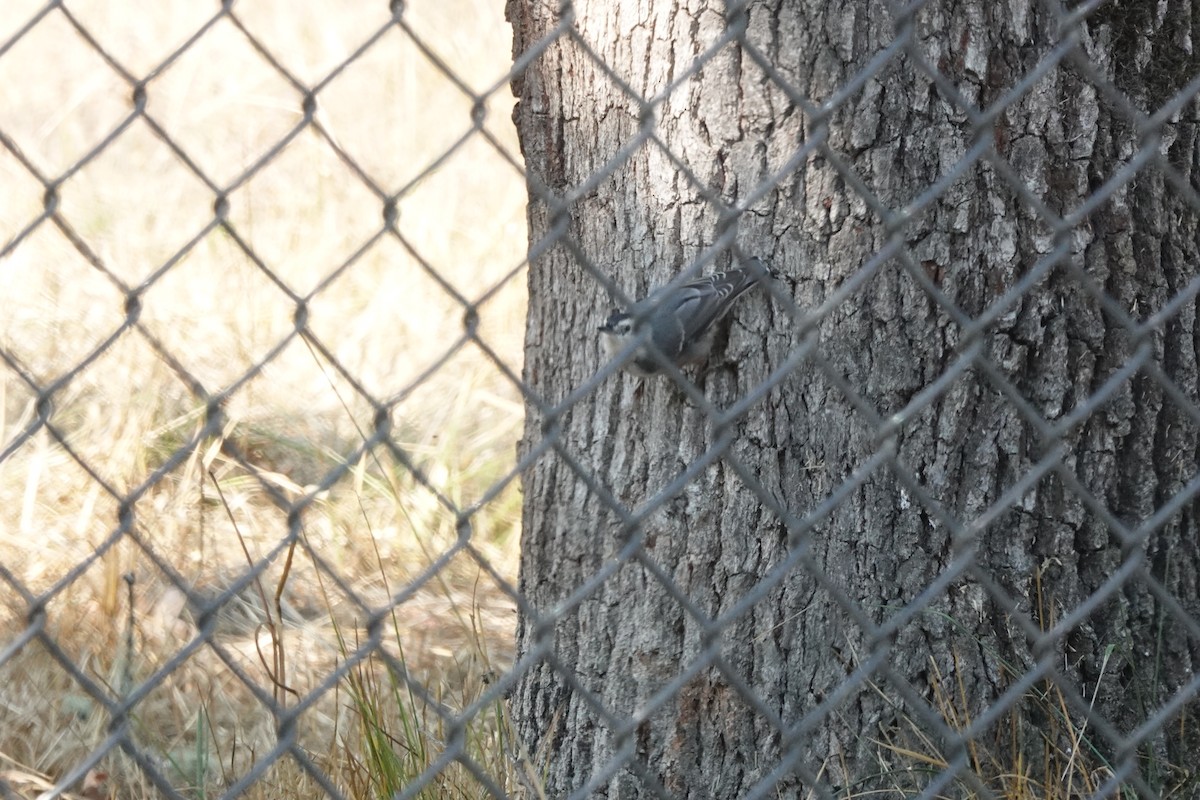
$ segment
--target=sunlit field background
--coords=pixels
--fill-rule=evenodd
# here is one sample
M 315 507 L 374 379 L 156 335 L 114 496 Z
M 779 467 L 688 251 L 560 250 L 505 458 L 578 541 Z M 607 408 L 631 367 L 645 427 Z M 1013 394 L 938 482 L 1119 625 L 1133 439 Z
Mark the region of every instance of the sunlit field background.
M 0 781 L 31 798 L 63 780 L 88 797 L 158 797 L 161 793 L 113 740 L 113 715 L 83 685 L 99 687 L 112 705 L 136 699 L 119 732 L 176 791 L 195 798 L 219 794 L 258 768 L 247 797 L 324 796 L 291 754 L 260 768 L 278 742 L 275 719 L 245 683 L 286 708 L 304 707 L 296 726 L 296 750 L 348 797 L 387 796 L 434 764 L 447 745 L 446 719 L 375 656 L 356 661 L 371 609 L 388 608 L 379 646 L 420 680 L 446 715 L 469 706 L 511 662 L 515 609 L 495 577 L 515 581 L 519 501 L 511 473 L 522 412 L 519 392 L 478 344 L 465 337 L 463 300 L 480 303 L 477 336 L 519 375 L 524 307 L 524 188 L 506 81 L 512 39 L 499 0 L 447 0 L 406 4 L 402 21 L 471 93 L 487 95 L 481 130 L 474 130 L 473 99 L 439 69 L 409 33 L 391 25 L 387 2 L 245 0 L 223 17 L 171 61 L 171 55 L 206 26 L 219 3 L 70 0 L 66 9 L 117 64 L 145 85 L 145 111 L 179 152 L 134 113 L 134 88 L 56 8 L 13 41 L 43 10 L 41 1 L 6 0 L 0 19 L 0 396 Z M 466 728 L 466 751 L 501 787 L 513 792 L 513 750 L 501 704 L 487 704 Z M 291 547 L 287 504 L 312 494 L 374 434 L 374 401 L 390 404 L 391 439 L 423 474 L 427 487 L 385 447 L 374 446 L 305 507 Z M 479 780 L 455 763 L 425 786 L 428 797 L 487 797 Z M 304 125 L 303 93 L 255 49 L 246 32 L 297 81 L 317 90 L 315 124 Z M 205 436 L 205 399 L 228 391 L 223 428 Z M 481 501 L 465 541 L 453 510 Z M 383 198 L 401 192 L 390 232 Z M 226 194 L 228 228 L 215 223 L 220 194 Z M 121 496 L 137 495 L 123 531 Z M 51 431 L 39 424 L 39 408 L 50 410 Z

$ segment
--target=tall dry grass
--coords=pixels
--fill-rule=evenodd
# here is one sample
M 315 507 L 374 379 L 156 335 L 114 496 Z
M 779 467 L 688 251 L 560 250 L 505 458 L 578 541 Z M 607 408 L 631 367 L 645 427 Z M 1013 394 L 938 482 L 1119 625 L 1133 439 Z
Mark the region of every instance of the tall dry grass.
M 75 0 L 66 7 L 108 53 L 135 77 L 148 76 L 146 111 L 227 198 L 230 232 L 213 225 L 216 194 L 139 118 L 77 168 L 132 113 L 132 88 L 54 8 L 0 55 L 0 129 L 43 178 L 0 146 L 0 248 L 21 237 L 0 260 L 0 347 L 13 363 L 0 365 L 0 568 L 0 775 L 28 793 L 91 766 L 120 797 L 159 796 L 141 769 L 107 740 L 112 716 L 83 684 L 101 687 L 111 703 L 136 694 L 126 737 L 176 790 L 198 797 L 224 790 L 263 759 L 277 741 L 274 720 L 245 681 L 287 708 L 312 700 L 298 722 L 298 749 L 353 797 L 387 793 L 375 776 L 387 766 L 406 781 L 439 755 L 445 720 L 373 658 L 332 684 L 327 677 L 366 641 L 364 605 L 376 610 L 453 547 L 460 531 L 441 499 L 467 506 L 510 472 L 521 418 L 520 394 L 473 342 L 462 343 L 464 308 L 438 279 L 472 302 L 499 285 L 480 308 L 479 336 L 519 373 L 524 306 L 524 191 L 507 87 L 488 96 L 485 126 L 508 157 L 476 133 L 398 200 L 398 237 L 384 231 L 384 203 L 310 125 L 253 174 L 246 172 L 302 123 L 302 97 L 226 18 L 163 69 L 158 66 L 214 15 L 217 4 Z M 472 129 L 472 100 L 440 72 L 406 33 L 394 27 L 342 70 L 338 68 L 388 22 L 386 3 L 257 0 L 234 6 L 238 19 L 296 80 L 319 89 L 317 121 L 366 176 L 388 194 L 405 187 Z M 385 618 L 381 645 L 449 708 L 466 707 L 509 660 L 515 609 L 475 558 L 461 551 Z M 479 93 L 501 81 L 509 65 L 510 35 L 500 2 L 409 3 L 403 19 L 467 86 Z M 377 448 L 307 507 L 295 550 L 282 550 L 290 519 L 264 486 L 291 500 L 303 496 L 361 444 L 375 413 L 354 384 L 376 399 L 404 397 L 392 412 L 393 439 L 419 466 L 432 491 L 383 448 Z M 510 484 L 473 517 L 472 543 L 500 575 L 514 576 L 519 505 Z M 247 796 L 321 796 L 318 786 L 289 755 L 264 768 Z M 503 714 L 498 709 L 470 726 L 481 761 L 505 783 Z M 234 385 L 222 434 L 195 442 L 205 420 L 192 380 L 213 395 Z M 41 1 L 9 0 L 0 19 L 0 47 L 42 10 Z M 57 212 L 104 268 L 100 270 L 47 218 L 42 179 L 57 184 Z M 480 785 L 457 766 L 429 786 L 430 796 L 474 796 Z M 142 288 L 139 324 L 93 355 L 127 320 L 123 285 Z M 333 358 L 296 336 L 297 301 L 307 297 L 307 328 Z M 39 402 L 47 400 L 60 441 L 37 425 Z M 132 527 L 120 528 L 121 497 L 136 491 Z M 242 587 L 237 580 L 273 554 L 260 578 Z M 227 599 L 207 616 L 203 603 Z M 34 628 L 45 635 L 16 646 Z

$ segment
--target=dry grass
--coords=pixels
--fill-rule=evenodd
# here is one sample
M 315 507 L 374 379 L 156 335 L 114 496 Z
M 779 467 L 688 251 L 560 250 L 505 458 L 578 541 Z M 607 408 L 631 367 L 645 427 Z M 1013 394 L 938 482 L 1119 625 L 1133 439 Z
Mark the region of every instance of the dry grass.
M 344 791 L 361 798 L 385 791 L 370 779 L 388 757 L 371 749 L 382 730 L 401 771 L 417 772 L 437 756 L 446 723 L 372 658 L 332 683 L 328 676 L 367 639 L 365 606 L 378 608 L 455 545 L 455 517 L 383 448 L 374 450 L 307 508 L 295 550 L 282 549 L 289 522 L 263 485 L 299 498 L 356 449 L 372 426 L 372 410 L 347 376 L 376 398 L 395 398 L 448 352 L 448 360 L 395 407 L 393 439 L 412 456 L 436 491 L 456 504 L 470 504 L 511 470 L 521 418 L 520 395 L 473 343 L 461 346 L 463 307 L 421 267 L 422 260 L 470 301 L 518 268 L 524 249 L 524 186 L 520 173 L 477 134 L 399 200 L 398 238 L 382 232 L 383 204 L 312 129 L 302 130 L 271 162 L 243 180 L 245 171 L 302 121 L 301 97 L 224 19 L 148 84 L 146 110 L 216 185 L 229 186 L 229 223 L 274 279 L 226 231 L 210 227 L 216 195 L 139 119 L 60 185 L 59 212 L 111 275 L 92 265 L 49 220 L 26 232 L 42 213 L 45 187 L 0 146 L 0 247 L 25 236 L 0 262 L 0 346 L 39 387 L 54 386 L 52 421 L 67 447 L 43 430 L 24 437 L 37 418 L 38 394 L 9 366 L 0 367 L 0 448 L 0 631 L 0 658 L 30 624 L 24 592 L 44 599 L 44 635 L 92 682 L 116 698 L 147 689 L 130 712 L 128 736 L 177 790 L 199 797 L 225 789 L 270 752 L 276 724 L 243 679 L 289 708 L 308 703 L 296 726 L 298 746 Z M 405 186 L 471 128 L 471 102 L 395 28 L 320 90 L 318 120 L 367 175 L 388 194 Z M 128 117 L 132 91 L 55 10 L 0 57 L 0 129 L 49 180 L 62 175 Z M 381 648 L 405 663 L 449 709 L 471 704 L 510 660 L 515 609 L 477 562 L 461 551 L 385 620 Z M 36 638 L 0 663 L 0 778 L 25 792 L 67 776 L 108 740 L 110 715 Z M 386 23 L 386 4 L 259 0 L 235 6 L 242 22 L 284 66 L 307 85 L 319 82 Z M 482 92 L 504 76 L 511 42 L 500 2 L 411 3 L 404 18 L 469 87 Z M 69 9 L 127 70 L 144 76 L 202 25 L 216 4 L 178 3 L 151 12 L 136 4 L 75 0 Z M 524 308 L 524 275 L 516 274 L 480 307 L 480 336 L 518 373 Z M 514 576 L 519 503 L 511 484 L 475 516 L 472 544 L 506 578 Z M 282 343 L 282 349 L 231 395 L 224 432 L 187 449 L 204 426 L 204 404 L 154 346 L 155 340 L 210 394 L 230 387 Z M 319 796 L 317 785 L 287 756 L 264 767 L 247 796 Z M 503 713 L 493 710 L 470 725 L 468 746 L 506 787 Z M 119 797 L 159 796 L 128 756 L 110 747 L 96 764 Z M 518 159 L 509 94 L 505 87 L 489 98 L 486 128 Z M 127 330 L 82 369 L 77 369 L 126 319 L 122 284 L 144 287 L 139 329 Z M 430 797 L 481 795 L 479 784 L 456 766 L 429 787 Z M 36 14 L 41 0 L 14 0 L 0 20 L 0 44 Z M 297 304 L 276 282 L 307 301 L 309 330 L 333 355 L 333 362 L 294 334 Z M 168 571 L 199 598 L 230 597 L 213 615 L 187 602 Z M 129 534 L 118 531 L 120 504 L 116 494 L 139 491 Z M 249 565 L 269 560 L 258 580 L 237 587 Z M 160 277 L 155 271 L 195 239 L 185 255 Z M 322 289 L 321 283 L 352 256 L 353 264 Z
M 966 761 L 961 768 L 954 765 L 955 757 L 928 730 L 928 726 L 901 709 L 902 727 L 873 741 L 877 748 L 878 778 L 895 797 L 928 796 L 928 786 L 947 775 L 954 774 L 935 798 L 972 798 L 980 796 L 970 787 L 976 782 L 985 786 L 992 796 L 1013 800 L 1073 800 L 1080 797 L 1138 797 L 1140 792 L 1128 783 L 1113 780 L 1117 770 L 1104 755 L 1107 746 L 1088 729 L 1087 719 L 1071 706 L 1059 685 L 1049 677 L 1038 682 L 1014 702 L 986 731 L 966 740 Z M 945 675 L 931 658 L 929 667 L 931 705 L 949 730 L 964 736 L 976 725 L 971 710 L 979 704 L 964 685 L 956 650 L 953 675 Z M 1193 771 L 1190 765 L 1171 764 L 1143 753 L 1145 771 L 1164 798 L 1186 797 L 1195 792 Z M 1058 604 L 1043 595 L 1040 572 L 1035 580 L 1038 624 L 1044 632 L 1056 628 Z M 1024 670 L 1001 660 L 1006 680 L 1018 682 Z M 1174 723 L 1182 730 L 1192 725 L 1184 712 Z M 877 693 L 887 698 L 886 690 L 871 684 Z M 1094 702 L 1100 686 L 1094 685 L 1090 699 Z M 1105 670 L 1112 655 L 1111 646 L 1105 658 Z M 868 792 L 850 793 L 851 797 L 868 796 Z M 1102 670 L 1101 681 L 1111 679 Z

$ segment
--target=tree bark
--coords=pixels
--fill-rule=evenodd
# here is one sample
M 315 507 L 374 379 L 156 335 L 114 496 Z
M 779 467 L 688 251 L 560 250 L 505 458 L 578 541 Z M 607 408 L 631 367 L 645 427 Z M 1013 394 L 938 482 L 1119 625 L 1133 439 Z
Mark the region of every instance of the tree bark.
M 529 605 L 519 630 L 522 674 L 512 696 L 515 721 L 550 796 L 697 797 L 916 790 L 999 792 L 1006 773 L 1049 779 L 1069 767 L 1097 787 L 1112 774 L 1141 792 L 1178 790 L 1199 746 L 1195 671 L 1200 654 L 1196 502 L 1198 432 L 1195 297 L 1198 238 L 1197 103 L 1181 103 L 1143 137 L 1135 114 L 1153 115 L 1196 78 L 1197 17 L 1189 3 L 1109 4 L 1073 24 L 1022 0 L 930 3 L 906 18 L 885 6 L 799 2 L 733 8 L 672 2 L 575 4 L 565 23 L 556 4 L 509 0 L 517 56 L 539 50 L 514 82 L 517 125 L 531 182 L 529 304 L 524 380 L 529 384 L 521 590 Z M 816 349 L 726 428 L 670 381 L 614 376 L 575 397 L 603 362 L 593 332 L 611 305 L 598 275 L 637 297 L 699 260 L 725 266 L 732 241 L 783 273 L 775 287 L 810 314 L 798 317 L 766 292 L 746 298 L 728 318 L 700 387 L 714 407 L 729 408 L 812 342 Z M 1024 87 L 1022 82 L 1074 38 L 1066 57 Z M 721 454 L 677 487 L 671 483 L 714 452 Z M 656 138 L 630 148 L 644 121 Z

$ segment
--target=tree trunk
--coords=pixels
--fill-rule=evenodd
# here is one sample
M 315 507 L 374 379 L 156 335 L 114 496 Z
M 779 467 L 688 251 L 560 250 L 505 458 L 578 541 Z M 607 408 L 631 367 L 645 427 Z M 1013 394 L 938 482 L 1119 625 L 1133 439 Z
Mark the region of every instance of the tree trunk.
M 1137 114 L 1153 115 L 1200 75 L 1191 45 L 1200 38 L 1191 4 L 1109 3 L 1073 25 L 1020 0 L 931 3 L 904 18 L 878 3 L 679 6 L 672 2 L 574 4 L 568 34 L 543 42 L 561 23 L 558 4 L 509 0 L 517 56 L 544 47 L 515 80 L 516 120 L 531 181 L 529 303 L 525 379 L 529 385 L 521 590 L 528 602 L 519 632 L 523 672 L 513 693 L 514 717 L 549 796 L 702 797 L 928 791 L 1001 795 L 1014 773 L 1045 787 L 1111 792 L 1119 782 L 1143 793 L 1179 791 L 1199 749 L 1196 661 L 1200 654 L 1196 512 L 1198 423 L 1196 346 L 1197 104 L 1184 102 L 1143 134 Z M 809 315 L 764 292 L 747 296 L 724 322 L 707 372 L 695 376 L 708 403 L 727 409 L 801 352 L 796 366 L 725 427 L 670 380 L 613 376 L 575 397 L 603 362 L 593 332 L 611 306 L 602 279 L 637 297 L 701 259 L 720 267 L 731 261 L 730 241 L 783 273 L 775 288 Z M 1074 36 L 1075 48 L 1028 85 L 1022 83 Z M 637 144 L 642 116 L 655 139 Z

